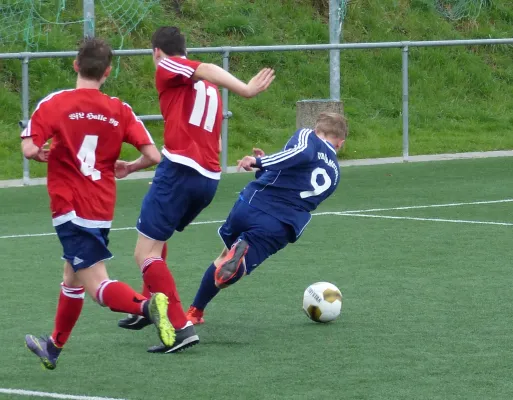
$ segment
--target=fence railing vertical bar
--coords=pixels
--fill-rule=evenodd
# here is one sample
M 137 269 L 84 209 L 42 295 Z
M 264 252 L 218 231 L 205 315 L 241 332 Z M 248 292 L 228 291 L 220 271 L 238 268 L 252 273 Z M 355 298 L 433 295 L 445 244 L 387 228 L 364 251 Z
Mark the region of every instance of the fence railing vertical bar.
M 402 48 L 402 124 L 403 132 L 402 137 L 403 151 L 403 160 L 408 162 L 409 154 L 409 76 L 408 72 L 409 64 L 409 48 L 407 45 Z
M 223 172 L 227 172 L 228 162 L 228 119 L 229 117 L 228 112 L 228 108 L 229 94 L 228 89 L 224 88 L 222 90 L 223 116 L 221 138 L 222 145 L 221 156 L 221 167 Z M 229 71 L 229 64 L 230 50 L 223 51 L 223 59 L 222 64 L 224 70 Z
M 329 58 L 330 72 L 330 100 L 340 101 L 340 49 L 330 50 Z M 329 0 L 329 28 L 330 44 L 340 44 L 340 7 L 339 0 Z
M 29 57 L 24 57 L 21 62 L 22 70 L 22 86 L 21 95 L 22 115 L 24 121 L 28 121 L 29 117 Z M 30 168 L 28 159 L 23 156 L 23 184 L 27 186 L 30 182 Z
M 488 45 L 513 45 L 513 38 L 505 38 L 501 39 L 482 39 L 392 42 L 330 44 L 302 45 L 245 46 L 229 47 L 189 48 L 187 53 L 223 53 L 223 68 L 229 70 L 229 53 L 286 51 L 309 51 L 363 49 L 378 49 L 397 48 L 402 49 L 402 97 L 403 157 L 406 162 L 409 156 L 409 84 L 408 79 L 409 49 L 415 47 L 434 47 L 457 46 Z M 0 53 L 0 59 L 17 59 L 22 60 L 22 109 L 23 119 L 20 124 L 25 127 L 29 116 L 29 77 L 28 73 L 29 59 L 76 57 L 77 51 L 60 51 L 58 52 L 46 52 Z M 228 119 L 231 114 L 228 110 L 228 91 L 224 88 L 222 93 L 223 103 L 222 154 L 222 169 L 226 172 L 228 156 Z M 112 53 L 117 56 L 151 55 L 152 49 L 134 49 L 130 50 L 116 50 Z M 24 160 L 23 182 L 27 185 L 30 181 L 28 160 Z M 138 117 L 144 121 L 155 121 L 163 119 L 161 115 L 144 115 Z

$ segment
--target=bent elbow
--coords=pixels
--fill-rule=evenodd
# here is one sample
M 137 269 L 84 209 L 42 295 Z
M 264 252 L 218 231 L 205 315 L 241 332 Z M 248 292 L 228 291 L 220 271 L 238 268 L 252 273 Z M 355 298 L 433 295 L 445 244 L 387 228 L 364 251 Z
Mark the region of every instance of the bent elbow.
M 25 158 L 30 159 L 34 158 L 37 154 L 39 150 L 39 148 L 31 143 L 23 143 L 22 146 L 22 152 Z
M 159 151 L 157 149 L 151 157 L 151 162 L 152 160 L 153 164 L 157 164 L 160 163 L 161 159 L 161 155 Z

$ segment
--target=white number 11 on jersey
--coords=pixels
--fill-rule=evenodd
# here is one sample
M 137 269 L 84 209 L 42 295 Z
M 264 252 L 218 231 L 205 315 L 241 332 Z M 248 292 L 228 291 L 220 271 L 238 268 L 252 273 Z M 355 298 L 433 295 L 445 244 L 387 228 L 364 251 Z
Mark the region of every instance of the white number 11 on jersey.
M 209 99 L 207 113 L 203 127 L 207 132 L 212 132 L 215 123 L 218 105 L 217 90 L 213 87 L 209 86 L 208 89 L 203 81 L 199 81 L 194 84 L 194 88 L 196 91 L 196 96 L 192 112 L 189 121 L 189 123 L 195 126 L 200 126 L 204 114 L 208 96 Z

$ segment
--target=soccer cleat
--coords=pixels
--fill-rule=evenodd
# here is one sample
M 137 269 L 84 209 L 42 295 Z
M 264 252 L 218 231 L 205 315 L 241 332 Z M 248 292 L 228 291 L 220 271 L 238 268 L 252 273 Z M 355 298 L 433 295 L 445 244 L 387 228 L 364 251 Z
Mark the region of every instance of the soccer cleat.
M 215 280 L 215 285 L 219 288 L 223 288 L 230 285 L 230 281 L 238 275 L 242 276 L 245 272 L 244 258 L 249 248 L 248 242 L 240 240 L 234 244 L 220 265 L 216 269 L 214 276 Z
M 25 338 L 26 347 L 37 356 L 38 356 L 43 366 L 47 369 L 52 370 L 56 368 L 57 360 L 59 356 L 62 349 L 55 346 L 51 338 L 42 335 L 39 339 L 32 335 L 26 335 Z
M 127 317 L 118 321 L 118 326 L 125 329 L 134 330 L 140 330 L 152 324 L 152 323 L 147 317 L 132 314 L 128 314 Z
M 194 326 L 191 322 L 188 322 L 185 327 L 181 329 L 176 331 L 176 338 L 175 343 L 171 346 L 160 345 L 149 348 L 148 351 L 150 353 L 164 353 L 166 354 L 179 352 L 195 345 L 199 343 L 199 337 L 196 333 Z
M 168 297 L 162 293 L 155 293 L 148 301 L 148 309 L 149 315 L 158 332 L 161 342 L 166 346 L 171 347 L 175 342 L 175 331 L 167 316 L 168 306 Z
M 186 314 L 187 320 L 191 322 L 192 324 L 197 325 L 202 324 L 205 322 L 203 318 L 204 311 L 197 308 L 193 306 L 190 306 L 190 307 Z

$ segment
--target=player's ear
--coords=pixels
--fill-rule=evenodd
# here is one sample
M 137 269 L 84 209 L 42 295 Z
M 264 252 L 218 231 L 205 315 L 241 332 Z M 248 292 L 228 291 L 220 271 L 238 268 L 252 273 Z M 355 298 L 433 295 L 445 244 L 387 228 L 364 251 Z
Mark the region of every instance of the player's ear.
M 336 147 L 337 150 L 340 150 L 343 146 L 345 142 L 345 139 L 340 139 L 338 143 L 337 143 L 338 145 Z
M 153 58 L 155 65 L 157 65 L 161 58 L 161 50 L 157 48 L 154 48 L 153 51 Z
M 79 73 L 79 68 L 77 60 L 75 59 L 73 62 L 73 67 L 75 72 L 78 73 Z
M 108 68 L 106 69 L 103 77 L 106 79 L 110 74 L 112 69 L 112 66 L 108 66 L 110 67 L 106 67 Z

